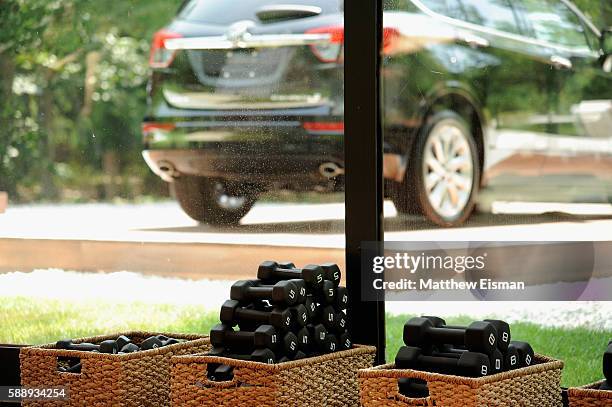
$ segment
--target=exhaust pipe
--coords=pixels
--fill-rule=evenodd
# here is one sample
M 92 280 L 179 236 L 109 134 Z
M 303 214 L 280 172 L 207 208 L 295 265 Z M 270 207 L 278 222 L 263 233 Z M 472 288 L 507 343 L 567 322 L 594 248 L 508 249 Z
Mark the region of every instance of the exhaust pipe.
M 327 162 L 319 165 L 319 171 L 322 176 L 328 179 L 331 179 L 341 175 L 345 174 L 344 168 L 333 162 Z

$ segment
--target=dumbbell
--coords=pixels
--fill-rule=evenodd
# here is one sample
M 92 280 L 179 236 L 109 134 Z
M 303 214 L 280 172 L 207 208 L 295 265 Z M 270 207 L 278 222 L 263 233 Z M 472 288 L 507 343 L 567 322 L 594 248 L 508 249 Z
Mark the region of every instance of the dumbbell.
M 462 354 L 457 358 L 430 356 L 423 355 L 420 348 L 408 346 L 404 346 L 399 350 L 395 360 L 395 367 L 401 369 L 411 369 L 428 371 L 438 373 L 469 377 L 476 377 L 485 376 L 489 374 L 491 370 L 488 356 L 484 354 L 469 351 Z
M 210 334 L 210 340 L 212 345 L 216 347 L 223 347 L 247 349 L 267 349 L 274 350 L 278 348 L 278 336 L 276 330 L 270 325 L 260 325 L 254 332 L 240 331 L 234 331 L 231 326 L 224 324 L 218 324 L 211 329 Z
M 303 327 L 303 328 L 296 332 L 296 337 L 297 335 L 299 349 L 304 352 L 308 352 L 311 348 L 313 344 L 313 339 L 311 336 L 310 332 L 307 327 Z
M 336 301 L 336 288 L 331 280 L 324 280 L 322 284 L 318 289 L 314 291 L 314 295 L 316 300 L 323 304 L 333 305 Z
M 210 371 L 208 376 L 209 380 L 217 382 L 228 381 L 232 380 L 234 376 L 233 373 L 234 367 L 229 365 L 223 365 L 223 364 L 216 367 L 212 373 Z
M 497 347 L 503 352 L 507 351 L 509 345 L 511 341 L 511 336 L 510 325 L 506 322 L 501 320 L 485 319 L 484 321 L 492 324 L 495 328 L 498 334 L 498 338 Z
M 306 328 L 308 329 L 312 342 L 319 348 L 325 348 L 325 340 L 328 333 L 324 325 L 320 324 L 309 324 Z
M 341 273 L 340 269 L 338 265 L 333 263 L 324 263 L 319 266 L 324 270 L 325 274 L 324 279 L 332 282 L 336 288 L 338 287 L 341 281 Z
M 131 339 L 128 337 L 124 335 L 120 335 L 116 340 L 118 350 L 120 350 L 126 345 L 129 343 L 131 343 Z
M 507 351 L 504 354 L 504 366 L 506 370 L 513 370 L 517 369 L 521 367 L 520 360 L 520 356 L 517 349 L 513 347 L 509 347 Z
M 245 303 L 249 303 L 258 300 L 267 300 L 275 304 L 291 306 L 297 303 L 299 298 L 299 291 L 295 284 L 289 281 L 280 281 L 272 286 L 259 286 L 259 281 L 245 280 L 241 280 L 233 284 L 230 290 L 230 299 Z
M 59 371 L 63 373 L 80 373 L 80 372 L 82 368 L 82 364 L 83 363 L 79 362 L 74 365 L 67 368 L 62 366 L 58 368 L 58 372 Z
M 340 286 L 336 288 L 336 297 L 335 306 L 340 310 L 345 310 L 348 308 L 349 298 L 348 289 L 345 287 Z
M 308 357 L 304 352 L 300 351 L 298 351 L 294 357 L 290 358 L 286 356 L 285 356 L 280 359 L 279 359 L 277 363 L 283 363 L 287 362 L 292 361 L 303 359 Z
M 603 372 L 606 379 L 610 382 L 612 382 L 612 341 L 611 341 L 608 346 L 606 351 L 604 352 L 603 359 Z
M 338 339 L 336 335 L 331 333 L 327 333 L 324 340 L 322 344 L 323 345 L 319 347 L 319 350 L 325 353 L 332 353 L 337 351 L 340 350 L 340 347 Z
M 311 295 L 309 295 L 306 300 L 304 304 L 307 310 L 309 319 L 312 320 L 318 317 L 322 309 L 322 307 L 315 298 Z
M 163 342 L 156 336 L 152 336 L 147 338 L 140 343 L 140 349 L 144 351 L 145 350 L 149 350 L 158 348 L 163 346 Z
M 309 323 L 310 319 L 307 308 L 304 304 L 299 304 L 289 308 L 290 311 L 293 318 L 293 323 L 294 321 L 293 327 L 304 327 Z
M 292 279 L 287 281 L 294 283 L 298 289 L 298 298 L 297 303 L 302 304 L 304 303 L 307 297 L 307 286 L 305 280 L 301 279 Z
M 141 350 L 139 346 L 131 342 L 125 345 L 120 349 L 119 353 L 125 354 L 126 353 L 130 353 L 137 352 Z
M 275 308 L 268 312 L 249 309 L 241 307 L 240 302 L 235 300 L 226 300 L 222 306 L 220 312 L 220 318 L 221 322 L 227 325 L 234 326 L 237 324 L 244 323 L 249 326 L 251 323 L 258 324 L 270 325 L 279 331 L 287 331 L 291 328 L 293 321 L 291 310 L 287 309 Z
M 490 374 L 502 373 L 505 369 L 505 360 L 504 355 L 498 348 L 490 355 L 488 355 L 491 369 Z M 431 356 L 437 356 L 455 358 L 459 358 L 466 350 L 450 348 L 448 352 L 434 352 Z
M 255 350 L 251 353 L 247 355 L 235 354 L 228 352 L 227 348 L 221 347 L 214 347 L 206 354 L 210 356 L 224 357 L 232 359 L 240 360 L 244 360 L 265 363 L 270 364 L 274 364 L 276 360 L 276 356 L 274 352 L 269 349 L 264 348 Z
M 107 340 L 103 341 L 98 345 L 90 343 L 81 343 L 75 344 L 69 339 L 65 340 L 61 340 L 56 342 L 56 349 L 75 350 L 80 351 L 93 352 L 91 351 L 110 354 L 114 354 L 118 353 L 117 342 L 114 340 Z
M 599 390 L 612 391 L 612 386 L 608 380 L 605 380 L 604 382 L 600 384 Z
M 324 310 L 323 314 L 325 317 L 322 322 L 327 329 L 332 332 L 340 334 L 345 332 L 348 324 L 346 316 L 343 312 L 334 312 L 333 307 L 326 307 L 326 310 Z
M 492 324 L 482 321 L 474 322 L 464 329 L 440 327 L 435 327 L 429 319 L 425 318 L 411 318 L 404 326 L 403 338 L 406 345 L 411 346 L 422 346 L 426 344 L 439 345 L 448 344 L 463 347 L 471 352 L 484 353 L 488 355 L 492 354 L 497 348 L 497 342 L 496 331 Z
M 350 334 L 347 332 L 345 332 L 340 335 L 338 342 L 339 342 L 339 350 L 347 350 L 352 349 L 352 340 Z
M 323 282 L 325 274 L 324 270 L 320 267 L 316 265 L 308 265 L 300 269 L 294 267 L 289 269 L 284 267 L 294 266 L 293 263 L 285 263 L 282 268 L 278 263 L 272 261 L 266 261 L 261 263 L 258 269 L 257 278 L 266 281 L 270 282 L 294 279 L 302 279 L 311 287 L 315 288 L 320 286 Z
M 529 343 L 525 342 L 517 341 L 511 341 L 509 345 L 509 349 L 513 349 L 517 351 L 519 358 L 519 368 L 531 366 L 534 361 L 534 352 L 532 348 Z
M 405 378 L 398 378 L 398 385 L 399 393 L 407 397 L 414 398 L 424 398 L 429 397 L 429 390 L 425 381 L 419 379 Z

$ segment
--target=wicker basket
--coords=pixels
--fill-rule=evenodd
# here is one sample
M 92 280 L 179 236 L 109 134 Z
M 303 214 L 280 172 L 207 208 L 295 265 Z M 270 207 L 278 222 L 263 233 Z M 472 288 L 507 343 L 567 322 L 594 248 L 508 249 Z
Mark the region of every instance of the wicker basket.
M 203 352 L 210 350 L 210 343 L 207 336 L 197 335 L 173 334 L 169 333 L 165 336 L 188 341 L 155 349 L 127 354 L 108 354 L 80 351 L 55 349 L 55 344 L 23 348 L 20 353 L 21 375 L 22 386 L 35 387 L 66 387 L 68 394 L 68 399 L 60 401 L 46 401 L 32 400 L 23 402 L 24 406 L 54 405 L 73 406 L 168 406 L 170 402 L 170 358 L 175 355 Z M 148 337 L 160 334 L 147 332 L 128 332 L 118 334 L 78 339 L 75 343 L 83 342 L 98 343 L 104 340 L 115 339 L 122 334 L 128 336 L 135 344 Z M 78 358 L 82 364 L 81 373 L 67 373 L 58 371 L 58 357 Z
M 612 406 L 612 391 L 608 391 L 598 390 L 599 386 L 603 381 L 595 383 L 586 386 L 575 388 L 569 388 L 568 391 L 569 407 L 608 407 Z
M 551 359 L 540 355 L 535 355 L 536 364 L 529 367 L 479 378 L 468 378 L 410 370 L 395 370 L 391 364 L 360 371 L 359 376 L 361 402 L 364 407 L 437 406 L 451 407 L 512 406 L 557 407 L 562 405 L 560 384 L 563 362 Z M 410 398 L 399 394 L 398 378 L 412 378 L 426 381 L 431 395 L 426 398 Z
M 327 407 L 332 406 L 344 407 L 359 406 L 359 390 L 357 378 L 357 370 L 372 367 L 376 349 L 372 347 L 355 345 L 353 349 L 295 361 L 272 365 L 267 364 L 201 355 L 177 356 L 172 359 L 171 397 L 173 406 L 252 406 L 263 407 L 276 406 L 280 407 L 299 406 Z M 216 363 L 234 366 L 234 379 L 226 382 L 212 382 L 207 379 L 207 363 Z

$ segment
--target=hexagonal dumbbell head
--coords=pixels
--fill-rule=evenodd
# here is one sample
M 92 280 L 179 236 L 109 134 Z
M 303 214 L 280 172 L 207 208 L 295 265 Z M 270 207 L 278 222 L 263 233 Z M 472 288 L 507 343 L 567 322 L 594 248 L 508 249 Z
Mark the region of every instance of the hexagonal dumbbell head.
M 278 336 L 275 329 L 270 325 L 261 325 L 255 330 L 254 335 L 254 345 L 256 348 L 260 348 L 275 349 L 278 343 Z
M 140 346 L 141 350 L 149 350 L 158 348 L 163 346 L 163 345 L 162 341 L 158 338 L 154 336 L 147 338 L 141 342 Z
M 117 354 L 119 350 L 117 342 L 114 340 L 105 340 L 100 343 L 99 347 L 99 351 L 100 353 L 113 354 Z
M 259 362 L 269 364 L 274 364 L 276 359 L 275 355 L 271 350 L 267 349 L 256 349 L 251 355 L 251 360 L 257 362 Z
M 299 342 L 297 337 L 293 332 L 288 332 L 283 336 L 282 341 L 282 347 L 284 351 L 286 356 L 291 357 L 296 354 L 299 349 Z
M 116 340 L 117 344 L 117 347 L 120 351 L 126 344 L 131 343 L 131 339 L 124 335 L 120 335 Z
M 309 319 L 313 320 L 313 319 L 317 318 L 321 311 L 322 307 L 318 302 L 313 296 L 308 296 L 305 303 L 305 306 L 307 310 Z
M 292 280 L 287 280 L 295 284 L 298 289 L 298 298 L 296 302 L 302 304 L 304 303 L 307 297 L 307 291 L 306 284 L 305 280 L 301 279 L 290 279 Z
M 609 382 L 612 382 L 612 341 L 608 346 L 603 356 L 603 371 L 604 375 Z
M 325 280 L 319 289 L 317 296 L 320 301 L 325 304 L 334 304 L 336 300 L 336 289 L 333 283 L 329 280 Z
M 339 344 L 340 350 L 348 350 L 352 348 L 352 342 L 350 334 L 348 332 L 342 333 L 339 338 Z
M 338 309 L 342 310 L 346 310 L 348 307 L 349 302 L 349 298 L 348 291 L 346 287 L 339 286 L 336 290 L 336 300 L 335 304 Z
M 325 340 L 323 342 L 323 347 L 320 349 L 325 353 L 331 353 L 335 352 L 339 350 L 339 345 L 338 338 L 333 334 L 328 333 L 326 336 Z
M 305 327 L 310 321 L 310 320 L 306 306 L 302 304 L 297 305 L 288 309 L 291 310 L 290 311 L 296 326 L 299 327 Z
M 120 353 L 131 353 L 140 351 L 140 347 L 135 344 L 130 342 L 131 343 L 128 343 L 121 348 Z
M 308 325 L 307 327 L 309 331 L 310 335 L 310 336 L 314 342 L 318 347 L 320 347 L 324 346 L 324 342 L 328 332 L 324 326 L 325 325 L 319 324 L 315 324 L 317 325 Z
M 506 370 L 513 370 L 517 369 L 521 367 L 520 358 L 518 351 L 514 347 L 509 347 L 504 354 L 504 366 Z
M 333 282 L 334 286 L 338 287 L 341 281 L 341 273 L 340 269 L 338 265 L 333 263 L 324 263 L 319 266 L 324 270 L 325 274 L 325 279 Z
M 487 322 L 481 321 L 476 321 L 468 326 L 465 331 L 465 348 L 474 352 L 480 352 L 490 354 L 494 352 L 497 348 L 497 333 L 493 325 Z
M 313 344 L 313 341 L 310 335 L 310 332 L 307 327 L 303 327 L 303 328 L 299 330 L 296 334 L 298 341 L 299 349 L 304 352 L 308 352 L 311 348 Z

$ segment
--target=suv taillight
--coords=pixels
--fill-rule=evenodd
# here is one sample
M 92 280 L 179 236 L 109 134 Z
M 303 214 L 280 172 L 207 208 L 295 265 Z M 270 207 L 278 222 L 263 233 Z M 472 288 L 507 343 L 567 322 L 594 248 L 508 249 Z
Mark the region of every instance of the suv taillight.
M 167 68 L 172 62 L 175 55 L 175 51 L 169 50 L 165 47 L 165 41 L 169 39 L 179 38 L 183 37 L 179 34 L 163 29 L 156 32 L 153 37 L 150 53 L 149 64 L 152 68 Z
M 341 62 L 343 59 L 344 31 L 344 27 L 340 26 L 336 26 L 332 27 L 328 27 L 318 28 L 307 31 L 307 34 L 329 34 L 330 38 L 329 41 L 323 44 L 319 44 L 311 45 L 312 52 L 320 61 L 328 63 L 335 62 Z

